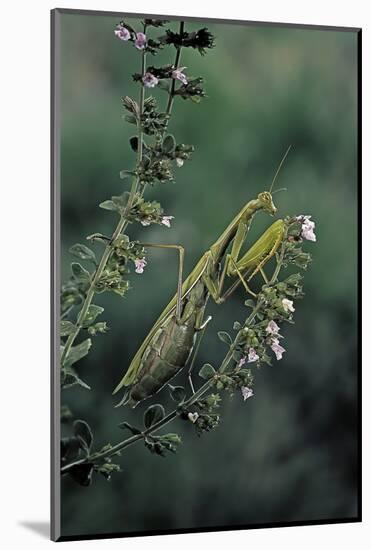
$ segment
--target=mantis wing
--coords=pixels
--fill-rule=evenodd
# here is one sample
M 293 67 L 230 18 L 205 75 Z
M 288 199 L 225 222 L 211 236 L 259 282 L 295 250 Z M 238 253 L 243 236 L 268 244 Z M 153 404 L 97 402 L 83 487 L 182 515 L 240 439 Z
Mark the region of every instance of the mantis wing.
M 124 386 L 129 386 L 134 383 L 140 371 L 142 363 L 142 357 L 145 350 L 156 332 L 161 325 L 173 312 L 176 306 L 177 295 L 175 295 L 160 315 L 148 334 L 132 360 L 126 373 L 113 392 L 114 395 Z M 198 262 L 193 270 L 183 283 L 182 288 L 182 299 L 187 296 L 187 295 L 197 282 L 199 280 L 207 266 L 210 257 L 210 253 L 208 250 Z

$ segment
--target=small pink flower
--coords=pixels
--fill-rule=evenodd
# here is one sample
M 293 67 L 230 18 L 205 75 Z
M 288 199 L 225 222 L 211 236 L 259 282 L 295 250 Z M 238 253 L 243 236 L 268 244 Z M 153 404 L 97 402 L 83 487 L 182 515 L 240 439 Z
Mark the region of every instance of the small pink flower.
M 301 235 L 302 238 L 311 241 L 316 242 L 316 236 L 314 232 L 315 224 L 316 223 L 310 220 L 311 216 L 307 215 L 301 215 L 296 218 L 297 220 L 301 222 L 302 226 Z
M 187 85 L 188 83 L 187 77 L 186 76 L 183 72 L 184 69 L 186 69 L 186 67 L 180 67 L 180 68 L 173 70 L 171 75 L 173 79 L 176 79 L 183 83 L 181 84 Z
M 255 348 L 250 347 L 248 353 L 248 363 L 255 362 L 260 358 L 254 349 Z
M 241 358 L 237 366 L 237 368 L 241 368 L 245 363 L 246 362 L 246 358 L 245 356 Z
M 140 50 L 143 50 L 146 46 L 146 36 L 144 33 L 140 32 L 139 31 L 136 35 L 136 37 L 134 43 L 136 48 Z
M 150 72 L 146 72 L 142 79 L 142 81 L 145 87 L 152 88 L 154 88 L 158 83 L 159 82 L 157 77 L 156 77 L 152 74 Z
M 135 259 L 134 264 L 135 262 L 135 272 L 139 274 L 142 274 L 147 263 L 144 257 L 141 259 Z
M 271 335 L 278 335 L 280 328 L 272 319 L 268 324 L 266 328 L 266 332 Z
M 245 401 L 254 395 L 254 393 L 252 389 L 246 386 L 242 386 L 244 387 L 241 387 L 241 391 L 244 401 Z
M 271 342 L 271 348 L 274 353 L 275 353 L 276 357 L 277 360 L 281 360 L 283 354 L 286 350 L 279 344 L 279 340 L 277 338 L 273 338 Z
M 144 226 L 149 226 L 151 223 L 152 222 L 148 219 L 142 219 L 140 223 Z
M 284 310 L 286 313 L 295 311 L 295 309 L 293 306 L 293 301 L 286 298 L 282 299 L 282 306 Z
M 178 157 L 176 159 L 176 163 L 178 167 L 182 167 L 184 163 L 184 160 Z
M 130 32 L 127 28 L 120 24 L 118 24 L 114 32 L 114 33 L 120 40 L 124 41 L 128 41 L 130 38 L 131 37 Z
M 170 220 L 174 219 L 174 216 L 163 216 L 161 220 L 161 223 L 167 227 L 170 228 L 171 226 Z

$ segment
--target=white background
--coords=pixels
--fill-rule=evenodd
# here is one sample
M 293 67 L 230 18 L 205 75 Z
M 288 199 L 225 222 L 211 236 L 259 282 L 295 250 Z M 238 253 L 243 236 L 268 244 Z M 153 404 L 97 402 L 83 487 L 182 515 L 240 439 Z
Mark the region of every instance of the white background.
M 65 1 L 56 6 L 54 2 L 37 0 L 33 2 L 22 0 L 12 3 L 8 0 L 1 6 L 1 102 L 2 160 L 0 165 L 1 281 L 0 309 L 1 337 L 1 445 L 0 496 L 2 503 L 0 540 L 4 548 L 38 548 L 54 544 L 46 537 L 49 515 L 49 195 L 49 9 L 60 7 L 166 14 L 359 27 L 363 27 L 364 133 L 363 149 L 364 161 L 364 194 L 365 226 L 368 226 L 368 206 L 370 199 L 370 118 L 371 18 L 367 11 L 367 1 L 315 0 L 306 3 L 295 0 L 236 1 L 220 2 L 205 0 L 123 2 L 108 0 Z M 338 549 L 365 548 L 370 529 L 370 402 L 368 389 L 370 385 L 369 365 L 365 364 L 363 377 L 364 409 L 364 524 L 352 524 L 174 536 L 69 543 L 69 547 L 123 547 L 137 549 L 165 550 L 175 547 L 182 549 L 191 545 L 230 546 L 249 546 L 255 549 L 273 547 L 278 550 L 324 548 L 330 545 Z M 363 293 L 365 317 L 370 308 L 369 293 Z M 42 535 L 30 528 L 29 523 L 37 524 L 46 534 Z M 370 273 L 365 250 L 365 282 Z M 36 263 L 34 254 L 35 244 L 40 252 Z

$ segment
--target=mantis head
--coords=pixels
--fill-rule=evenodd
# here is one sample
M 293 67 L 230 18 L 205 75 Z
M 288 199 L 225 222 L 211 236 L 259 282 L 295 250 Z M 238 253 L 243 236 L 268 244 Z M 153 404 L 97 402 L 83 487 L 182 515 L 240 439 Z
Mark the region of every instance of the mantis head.
M 277 209 L 273 202 L 272 195 L 270 192 L 266 191 L 258 194 L 258 201 L 259 201 L 261 205 L 261 209 L 263 210 L 272 216 L 276 214 L 277 210 Z

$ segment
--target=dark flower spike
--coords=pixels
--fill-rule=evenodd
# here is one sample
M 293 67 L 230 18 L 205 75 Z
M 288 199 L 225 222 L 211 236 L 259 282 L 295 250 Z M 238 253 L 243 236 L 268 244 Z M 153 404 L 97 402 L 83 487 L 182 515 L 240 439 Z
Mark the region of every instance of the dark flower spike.
M 150 19 L 146 19 L 145 18 L 144 23 L 146 26 L 161 27 L 168 23 L 169 21 L 170 20 Z
M 153 75 L 159 79 L 171 78 L 172 73 L 174 69 L 174 66 L 170 64 L 159 67 L 150 66 L 147 68 L 148 72 L 152 73 Z
M 215 37 L 205 28 L 201 28 L 201 29 L 192 33 L 184 32 L 182 34 L 176 33 L 170 30 L 166 30 L 166 35 L 160 38 L 159 40 L 164 43 L 169 44 L 173 44 L 176 48 L 183 47 L 191 47 L 198 50 L 202 56 L 206 53 L 206 49 L 212 49 L 215 45 Z
M 159 52 L 158 51 L 162 49 L 164 45 L 160 40 L 152 39 L 148 39 L 146 46 L 146 51 L 151 54 L 154 55 L 155 55 Z
M 162 67 L 147 66 L 147 73 L 145 74 L 149 74 L 153 76 L 156 80 L 163 79 L 167 79 L 172 78 L 172 74 L 174 71 L 174 66 L 172 65 L 166 65 Z M 142 76 L 140 73 L 134 73 L 132 76 L 134 81 L 143 81 Z
M 185 99 L 192 99 L 193 101 L 198 103 L 202 99 L 200 98 L 207 97 L 202 87 L 203 81 L 202 77 L 197 77 L 197 78 L 190 80 L 186 85 L 184 84 L 178 89 L 174 93 L 174 95 L 178 95 Z

